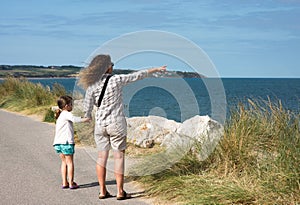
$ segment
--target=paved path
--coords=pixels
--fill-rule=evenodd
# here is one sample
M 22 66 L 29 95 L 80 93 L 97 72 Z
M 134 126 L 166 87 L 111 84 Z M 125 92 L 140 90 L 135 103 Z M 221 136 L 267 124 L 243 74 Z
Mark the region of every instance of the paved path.
M 0 110 L 0 166 L 1 170 L 0 181 L 0 194 L 1 204 L 70 204 L 103 204 L 112 205 L 116 204 L 147 205 L 146 201 L 141 197 L 144 193 L 131 182 L 125 183 L 125 190 L 129 193 L 133 194 L 133 198 L 125 201 L 117 201 L 115 197 L 102 200 L 97 199 L 99 189 L 95 171 L 95 162 L 93 158 L 96 156 L 96 150 L 92 148 L 84 148 L 76 147 L 75 160 L 75 180 L 81 187 L 76 190 L 62 190 L 60 186 L 61 182 L 60 169 L 60 160 L 52 146 L 55 128 L 53 124 L 44 123 L 36 121 L 31 118 L 15 114 Z M 108 179 L 107 177 L 108 190 L 114 195 L 116 195 L 116 186 L 112 171 L 108 171 Z

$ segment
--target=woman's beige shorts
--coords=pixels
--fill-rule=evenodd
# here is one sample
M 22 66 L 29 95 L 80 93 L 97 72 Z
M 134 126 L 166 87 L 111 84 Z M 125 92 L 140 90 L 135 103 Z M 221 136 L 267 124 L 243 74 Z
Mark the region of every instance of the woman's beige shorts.
M 105 127 L 96 124 L 95 127 L 94 134 L 95 142 L 97 146 L 98 151 L 107 151 L 111 149 L 118 151 L 121 151 L 126 149 L 127 124 L 125 118 L 119 120 L 115 123 L 109 125 Z

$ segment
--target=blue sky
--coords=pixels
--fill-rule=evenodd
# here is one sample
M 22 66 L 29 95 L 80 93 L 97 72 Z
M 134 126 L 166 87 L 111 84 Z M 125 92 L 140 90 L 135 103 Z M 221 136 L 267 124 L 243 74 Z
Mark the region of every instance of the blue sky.
M 129 0 L 125 1 L 87 0 L 53 0 L 49 1 L 39 0 L 13 0 L 7 1 L 1 0 L 0 29 L 0 64 L 19 65 L 77 65 L 82 66 L 90 54 L 104 43 L 127 33 L 145 30 L 153 30 L 164 31 L 176 34 L 192 41 L 206 53 L 214 64 L 220 77 L 300 77 L 300 0 L 235 0 L 225 1 L 217 0 L 187 1 Z M 151 64 L 138 56 L 132 66 L 145 67 Z M 181 65 L 171 64 L 170 70 L 190 70 Z M 164 62 L 156 62 L 152 64 L 164 64 Z M 117 67 L 122 67 L 121 62 Z

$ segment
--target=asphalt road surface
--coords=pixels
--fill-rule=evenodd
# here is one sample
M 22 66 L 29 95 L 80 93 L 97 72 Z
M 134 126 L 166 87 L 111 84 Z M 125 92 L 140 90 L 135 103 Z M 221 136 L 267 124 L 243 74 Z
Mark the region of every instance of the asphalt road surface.
M 142 205 L 150 204 L 143 198 L 144 192 L 132 182 L 125 182 L 125 190 L 132 194 L 133 198 L 122 201 L 117 201 L 115 197 L 102 200 L 98 199 L 99 188 L 95 170 L 95 160 L 93 159 L 97 153 L 94 148 L 90 148 L 76 147 L 74 156 L 75 170 L 75 181 L 80 185 L 80 189 L 72 190 L 68 189 L 64 190 L 61 189 L 60 160 L 52 146 L 55 129 L 54 124 L 43 123 L 28 117 L 0 110 L 0 165 L 1 169 L 0 200 L 2 205 L 25 204 L 99 204 L 110 205 L 119 204 Z M 112 171 L 108 170 L 107 187 L 112 195 L 116 196 L 116 185 Z M 114 162 L 110 158 L 108 162 Z

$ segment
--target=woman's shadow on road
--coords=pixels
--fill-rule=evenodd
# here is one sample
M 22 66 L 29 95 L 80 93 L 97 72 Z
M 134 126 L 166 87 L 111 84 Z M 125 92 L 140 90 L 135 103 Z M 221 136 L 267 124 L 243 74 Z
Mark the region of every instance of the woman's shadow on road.
M 93 183 L 81 184 L 80 184 L 79 188 L 89 188 L 97 186 L 99 186 L 99 183 L 97 182 L 91 182 Z M 116 185 L 116 181 L 114 180 L 110 180 L 112 181 L 106 181 L 106 184 L 109 185 Z
M 91 182 L 93 183 L 81 184 L 79 186 L 80 189 L 85 188 L 89 188 L 99 186 L 99 183 L 97 182 Z M 146 196 L 145 191 L 139 191 L 141 192 L 129 193 L 131 196 L 132 194 L 132 198 L 137 198 L 141 197 Z M 114 180 L 110 180 L 112 181 L 106 181 L 106 185 L 116 185 L 116 181 Z

